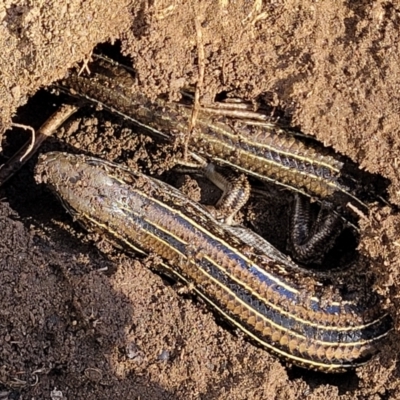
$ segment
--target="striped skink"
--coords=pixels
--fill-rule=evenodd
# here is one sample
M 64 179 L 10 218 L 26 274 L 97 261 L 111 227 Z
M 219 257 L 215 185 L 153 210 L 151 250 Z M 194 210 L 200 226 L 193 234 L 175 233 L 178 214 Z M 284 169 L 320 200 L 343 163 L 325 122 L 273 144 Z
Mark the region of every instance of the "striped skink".
M 60 198 L 69 212 L 88 229 L 102 232 L 111 240 L 142 255 L 157 254 L 162 260 L 159 269 L 187 284 L 219 314 L 261 346 L 296 365 L 325 372 L 341 372 L 364 364 L 374 355 L 391 328 L 391 318 L 381 309 L 378 297 L 370 291 L 368 279 L 364 276 L 351 273 L 317 273 L 301 268 L 263 239 L 245 228 L 229 226 L 218 221 L 202 206 L 186 197 L 178 190 L 163 182 L 113 163 L 87 156 L 53 152 L 41 156 L 36 169 L 36 181 L 46 183 Z
M 335 205 L 347 219 L 351 208 L 365 213 L 368 211 L 368 201 L 376 199 L 372 182 L 376 180 L 374 176 L 358 169 L 350 160 L 343 161 L 343 157 L 313 140 L 270 122 L 245 119 L 234 119 L 216 114 L 214 108 L 200 108 L 196 121 L 194 132 L 190 135 L 188 145 L 190 151 L 222 166 L 228 167 L 264 181 L 271 181 L 290 189 L 317 199 L 323 199 Z M 137 128 L 145 133 L 168 139 L 188 134 L 192 113 L 192 104 L 167 102 L 159 98 L 152 101 L 135 89 L 135 80 L 130 69 L 100 56 L 95 56 L 95 61 L 89 65 L 91 74 L 86 76 L 73 71 L 63 80 L 53 85 L 63 91 L 99 104 L 133 122 Z

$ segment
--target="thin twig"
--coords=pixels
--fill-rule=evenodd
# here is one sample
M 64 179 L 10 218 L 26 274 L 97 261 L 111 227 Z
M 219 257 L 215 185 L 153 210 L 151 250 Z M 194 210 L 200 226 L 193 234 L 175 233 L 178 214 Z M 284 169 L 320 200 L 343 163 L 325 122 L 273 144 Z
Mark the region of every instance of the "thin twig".
M 195 16 L 194 20 L 195 24 L 197 45 L 198 55 L 198 62 L 199 74 L 198 79 L 196 85 L 194 97 L 194 101 L 191 118 L 190 120 L 189 133 L 186 138 L 184 145 L 184 160 L 187 160 L 188 150 L 188 145 L 190 137 L 194 132 L 195 127 L 198 114 L 200 110 L 200 93 L 203 87 L 205 66 L 205 55 L 203 43 L 203 38 L 200 19 L 195 10 Z
M 30 126 L 22 124 L 14 123 L 10 124 L 14 127 L 16 127 L 27 130 L 30 130 L 32 134 L 30 144 L 26 150 L 26 151 L 21 157 L 19 161 L 22 161 L 32 150 L 35 143 L 35 139 L 36 135 L 35 130 Z
M 238 109 L 223 107 L 217 107 L 219 106 L 214 107 L 213 105 L 210 106 L 202 106 L 202 111 L 209 114 L 221 115 L 222 116 L 240 119 L 244 119 L 244 118 L 257 121 L 261 121 L 263 122 L 268 121 L 268 116 L 252 110 L 251 110 L 249 106 L 249 110 L 236 108 Z
M 39 129 L 30 141 L 26 142 L 19 151 L 4 164 L 0 168 L 0 186 L 4 184 L 9 179 L 36 153 L 43 141 L 53 134 L 71 115 L 77 111 L 79 107 L 74 105 L 62 105 Z M 14 123 L 13 126 L 18 126 L 27 129 L 34 129 L 23 125 L 19 125 Z
M 359 209 L 349 202 L 345 205 L 352 210 L 359 218 L 364 220 L 367 221 L 369 220 L 367 215 L 364 213 Z
M 85 70 L 88 75 L 90 75 L 91 71 L 90 73 L 89 65 L 88 65 L 92 60 L 93 51 L 91 51 L 89 55 L 84 60 L 81 68 L 78 73 L 78 76 L 80 76 Z

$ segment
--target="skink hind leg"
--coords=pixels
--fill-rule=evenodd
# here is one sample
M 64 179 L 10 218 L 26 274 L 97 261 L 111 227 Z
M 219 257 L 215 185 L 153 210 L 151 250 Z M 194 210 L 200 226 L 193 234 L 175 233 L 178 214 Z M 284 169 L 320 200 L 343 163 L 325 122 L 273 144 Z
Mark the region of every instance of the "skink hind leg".
M 235 215 L 247 202 L 250 196 L 251 188 L 249 181 L 245 175 L 232 173 L 226 176 L 216 171 L 214 165 L 209 163 L 204 170 L 204 175 L 221 190 L 223 193 L 216 205 L 219 219 L 223 219 L 226 224 L 231 225 L 233 224 L 233 219 Z
M 309 200 L 300 195 L 295 195 L 294 209 L 291 220 L 291 224 L 289 244 L 293 256 L 297 261 L 308 264 L 313 263 L 317 264 L 321 263 L 325 255 L 332 247 L 343 228 L 343 219 L 338 215 L 332 211 L 328 204 L 323 204 L 316 220 L 311 226 L 310 219 L 310 204 Z
M 247 177 L 243 174 L 239 174 L 232 172 L 227 174 L 223 174 L 217 171 L 214 164 L 208 162 L 203 158 L 191 152 L 191 156 L 194 162 L 190 162 L 182 160 L 178 160 L 177 163 L 181 166 L 177 168 L 180 172 L 199 173 L 205 177 L 221 190 L 222 194 L 215 206 L 215 210 L 213 213 L 217 219 L 228 225 L 234 224 L 233 218 L 248 201 L 251 193 L 251 187 Z

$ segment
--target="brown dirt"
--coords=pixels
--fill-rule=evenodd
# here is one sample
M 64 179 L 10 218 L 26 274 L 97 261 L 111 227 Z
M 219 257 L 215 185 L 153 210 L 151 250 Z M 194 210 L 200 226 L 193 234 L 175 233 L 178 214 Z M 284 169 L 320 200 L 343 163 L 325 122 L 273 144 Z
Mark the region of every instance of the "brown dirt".
M 176 286 L 149 271 L 143 263 L 122 254 L 96 239 L 100 253 L 82 229 L 76 226 L 50 194 L 33 183 L 34 161 L 30 163 L 0 191 L 0 265 L 0 399 L 107 399 L 118 398 L 163 399 L 395 399 L 400 397 L 398 322 L 400 313 L 399 236 L 400 216 L 388 208 L 376 208 L 369 220 L 363 221 L 359 249 L 377 276 L 376 290 L 388 300 L 385 305 L 395 318 L 396 331 L 370 366 L 335 378 L 292 368 L 252 345 L 213 316 L 203 304 L 188 294 L 179 295 Z M 74 63 L 88 58 L 95 45 L 118 39 L 122 52 L 131 59 L 143 91 L 154 96 L 165 92 L 175 99 L 180 87 L 198 82 L 199 66 L 205 67 L 201 95 L 207 98 L 223 91 L 248 99 L 260 98 L 275 107 L 290 123 L 359 163 L 363 168 L 390 179 L 391 202 L 400 206 L 399 135 L 400 86 L 399 45 L 400 9 L 395 1 L 300 1 L 272 2 L 262 6 L 259 0 L 236 2 L 225 0 L 186 1 L 170 0 L 147 2 L 77 0 L 30 3 L 7 0 L 0 5 L 1 32 L 0 119 L 4 132 L 12 120 L 39 126 L 60 99 L 39 92 L 26 107 L 17 111 L 38 89 L 63 76 Z M 141 166 L 156 170 L 159 156 L 151 143 L 145 148 L 141 139 L 133 139 L 128 128 L 120 126 L 116 117 L 85 109 L 44 146 L 43 150 L 76 148 L 114 160 L 125 161 L 135 155 Z M 23 139 L 24 133 L 16 130 L 5 136 L 2 145 L 7 156 Z M 195 29 L 196 18 L 201 31 L 201 41 Z M 185 184 L 192 192 L 193 182 Z

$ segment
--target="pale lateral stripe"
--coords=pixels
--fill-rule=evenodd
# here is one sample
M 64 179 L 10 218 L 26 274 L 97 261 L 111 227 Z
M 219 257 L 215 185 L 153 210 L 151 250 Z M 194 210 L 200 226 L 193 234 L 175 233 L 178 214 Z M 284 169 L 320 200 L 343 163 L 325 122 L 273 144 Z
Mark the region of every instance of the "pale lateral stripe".
M 209 261 L 231 279 L 244 288 L 251 294 L 267 306 L 286 316 L 302 323 L 302 324 L 312 326 L 321 330 L 334 330 L 338 332 L 348 332 L 355 331 L 367 328 L 375 324 L 384 318 L 387 315 L 384 315 L 375 320 L 372 321 L 367 324 L 354 326 L 345 327 L 327 326 L 321 325 L 314 322 L 308 321 L 289 312 L 279 307 L 279 305 L 272 303 L 255 291 L 247 284 L 239 279 L 235 275 L 228 272 L 228 270 L 223 267 L 223 265 L 218 264 L 212 259 L 207 256 L 203 256 Z M 252 309 L 257 312 L 258 311 L 254 309 L 249 305 L 246 306 Z M 367 340 L 364 342 L 369 342 L 372 340 Z
M 202 268 L 200 268 L 204 275 L 208 277 L 211 280 L 217 285 L 227 292 L 236 299 L 236 301 L 246 308 L 251 310 L 256 313 L 259 317 L 277 329 L 283 332 L 287 332 L 291 335 L 300 338 L 308 340 L 311 338 L 306 336 L 290 330 L 281 325 L 277 324 L 273 321 L 268 319 L 262 314 L 245 302 L 239 298 L 237 296 L 234 292 L 224 285 L 217 279 L 215 278 Z M 314 338 L 312 342 L 321 344 L 325 347 L 339 346 L 348 347 L 367 344 L 377 340 L 375 336 L 372 340 L 366 340 L 355 342 L 344 343 L 336 342 L 327 342 L 315 339 Z M 213 262 L 214 261 L 207 256 L 203 256 L 211 262 L 218 267 L 220 267 Z M 192 261 L 188 259 L 188 261 L 192 263 Z M 305 325 L 309 325 L 308 323 Z
M 238 139 L 255 147 L 259 149 L 264 149 L 296 159 L 303 161 L 308 161 L 316 165 L 320 166 L 325 167 L 337 173 L 341 171 L 336 167 L 335 167 L 330 164 L 325 162 L 321 162 L 320 160 L 316 160 L 278 149 L 277 148 L 267 144 L 261 144 L 257 142 L 252 141 L 242 135 L 237 133 L 233 134 L 213 124 L 208 124 L 207 122 L 207 126 L 210 127 L 219 133 L 230 138 L 233 142 L 237 142 Z M 241 149 L 239 150 L 246 151 Z

